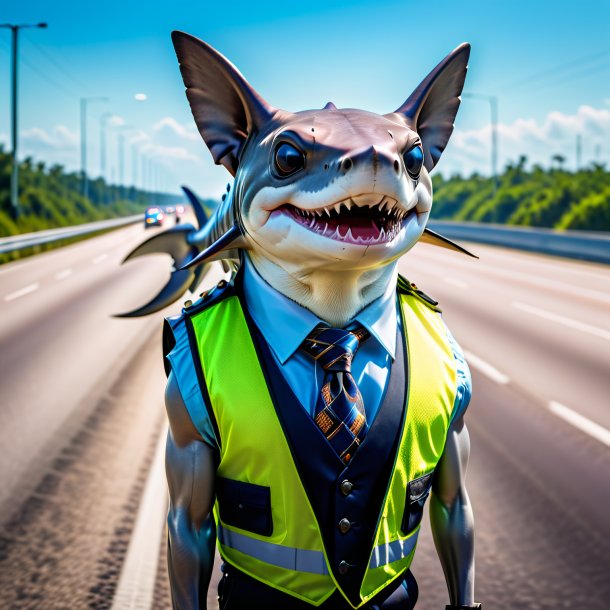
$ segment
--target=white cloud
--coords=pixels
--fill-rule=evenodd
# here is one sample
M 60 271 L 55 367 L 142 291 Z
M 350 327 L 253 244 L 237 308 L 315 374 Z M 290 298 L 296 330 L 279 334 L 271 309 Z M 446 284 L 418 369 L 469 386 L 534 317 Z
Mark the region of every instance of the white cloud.
M 70 150 L 75 149 L 78 145 L 79 137 L 78 133 L 73 132 L 63 125 L 58 125 L 50 131 L 36 127 L 31 128 L 21 131 L 20 136 L 20 144 L 26 149 L 31 149 L 35 151 L 46 150 Z
M 153 133 L 161 135 L 173 135 L 185 140 L 194 141 L 198 140 L 200 137 L 194 124 L 183 125 L 171 117 L 165 117 L 153 125 Z
M 498 167 L 500 172 L 507 162 L 516 160 L 524 154 L 530 162 L 548 166 L 553 155 L 561 154 L 567 158 L 570 166 L 574 169 L 576 161 L 576 144 L 577 136 L 581 136 L 581 164 L 586 165 L 594 161 L 610 162 L 610 110 L 583 105 L 573 114 L 566 114 L 555 111 L 549 113 L 543 121 L 519 118 L 511 123 L 498 123 L 498 144 L 499 154 Z M 475 171 L 484 174 L 490 174 L 491 124 L 474 130 L 456 130 L 451 139 L 448 148 L 439 165 L 439 171 L 445 173 L 462 173 L 469 174 Z
M 126 123 L 125 119 L 118 115 L 112 115 L 112 116 L 108 118 L 107 123 L 109 126 L 114 127 L 119 127 L 125 125 Z

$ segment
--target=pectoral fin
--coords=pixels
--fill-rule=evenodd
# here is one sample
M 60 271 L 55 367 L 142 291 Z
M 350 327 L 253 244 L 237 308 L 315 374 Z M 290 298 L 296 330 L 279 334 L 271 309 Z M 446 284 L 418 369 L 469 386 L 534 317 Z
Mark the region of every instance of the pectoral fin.
M 478 259 L 479 257 L 456 243 L 441 235 L 427 228 L 426 228 L 419 241 L 425 243 L 427 243 L 462 253 L 474 258 Z

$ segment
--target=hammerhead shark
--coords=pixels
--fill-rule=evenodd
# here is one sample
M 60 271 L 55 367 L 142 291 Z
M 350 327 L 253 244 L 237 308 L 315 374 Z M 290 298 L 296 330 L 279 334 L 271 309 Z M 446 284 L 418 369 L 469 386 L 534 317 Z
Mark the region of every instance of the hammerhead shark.
M 426 227 L 432 204 L 432 184 L 429 173 L 441 157 L 453 130 L 471 47 L 463 43 L 440 62 L 397 110 L 383 115 L 357 109 L 339 109 L 331 101 L 321 109 L 292 112 L 272 107 L 246 80 L 233 64 L 205 42 L 183 32 L 173 32 L 172 37 L 195 122 L 216 163 L 225 166 L 235 181 L 209 219 L 193 193 L 185 191 L 194 207 L 198 225 L 180 224 L 141 243 L 124 260 L 151 253 L 169 253 L 175 265 L 168 282 L 150 302 L 120 317 L 144 316 L 162 309 L 181 297 L 189 289 L 195 292 L 207 264 L 222 259 L 226 269 L 237 270 L 245 250 L 262 277 L 272 286 L 332 324 L 341 324 L 382 293 L 391 275 L 392 263 L 420 241 L 475 256 L 464 248 Z

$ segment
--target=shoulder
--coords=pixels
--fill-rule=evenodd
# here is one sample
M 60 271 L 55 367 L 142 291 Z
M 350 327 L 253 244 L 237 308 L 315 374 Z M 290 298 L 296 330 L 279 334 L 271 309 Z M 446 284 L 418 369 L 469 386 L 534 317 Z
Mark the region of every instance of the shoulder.
M 196 428 L 193 422 L 181 393 L 176 377 L 173 372 L 170 372 L 165 392 L 165 404 L 171 432 L 173 437 L 178 445 L 185 445 L 195 440 L 203 440 L 202 436 Z
M 472 394 L 472 380 L 470 370 L 463 350 L 443 320 L 446 332 L 447 338 L 451 347 L 456 367 L 456 395 L 452 417 L 452 421 L 456 421 L 464 415 L 469 405 Z

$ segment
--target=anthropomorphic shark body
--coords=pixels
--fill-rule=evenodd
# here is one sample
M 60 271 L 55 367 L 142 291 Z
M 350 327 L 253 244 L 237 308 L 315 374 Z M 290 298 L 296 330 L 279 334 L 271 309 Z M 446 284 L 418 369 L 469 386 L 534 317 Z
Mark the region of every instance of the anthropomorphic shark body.
M 169 421 L 166 468 L 170 492 L 168 562 L 174 608 L 203 609 L 217 543 L 226 568 L 218 590 L 222 610 L 320 608 L 327 610 L 412 610 L 418 589 L 409 573 L 426 498 L 431 497 L 430 521 L 449 590 L 450 610 L 481 607 L 474 604 L 474 524 L 464 480 L 469 452 L 469 437 L 463 418 L 470 396 L 470 377 L 462 354 L 443 322 L 438 308 L 397 274 L 397 260 L 420 240 L 465 252 L 462 248 L 426 229 L 432 203 L 431 172 L 451 136 L 467 68 L 469 45 L 460 45 L 435 68 L 396 111 L 384 115 L 327 104 L 323 109 L 288 112 L 269 105 L 227 59 L 201 40 L 176 31 L 173 40 L 195 122 L 216 163 L 225 166 L 235 181 L 209 220 L 191 193 L 199 227 L 182 225 L 142 243 L 129 257 L 156 251 L 170 252 L 176 267 L 167 286 L 148 304 L 128 315 L 143 315 L 162 308 L 198 284 L 203 267 L 216 259 L 241 272 L 166 322 L 164 342 L 168 380 L 166 403 Z M 340 405 L 357 416 L 353 421 L 338 415 Z M 332 443 L 348 439 L 342 454 Z
M 207 44 L 187 34 L 174 32 L 173 39 L 195 121 L 217 164 L 223 164 L 234 177 L 234 185 L 208 222 L 196 229 L 188 225 L 151 238 L 127 258 L 151 251 L 170 251 L 177 267 L 168 286 L 148 305 L 127 315 L 142 315 L 159 309 L 179 298 L 188 287 L 195 290 L 203 264 L 223 258 L 239 265 L 240 251 L 247 251 L 258 272 L 274 287 L 332 324 L 340 325 L 381 294 L 393 273 L 393 263 L 420 240 L 467 253 L 464 249 L 425 228 L 432 204 L 432 187 L 429 172 L 437 162 L 451 134 L 467 67 L 469 44 L 461 45 L 440 63 L 397 111 L 385 115 L 354 109 L 338 109 L 330 102 L 322 109 L 291 113 L 271 107 L 248 83 L 232 64 Z

